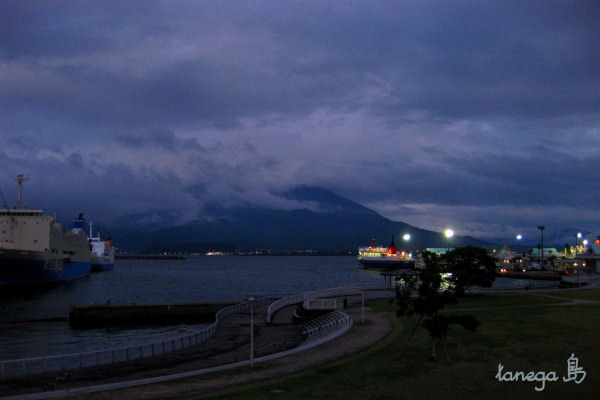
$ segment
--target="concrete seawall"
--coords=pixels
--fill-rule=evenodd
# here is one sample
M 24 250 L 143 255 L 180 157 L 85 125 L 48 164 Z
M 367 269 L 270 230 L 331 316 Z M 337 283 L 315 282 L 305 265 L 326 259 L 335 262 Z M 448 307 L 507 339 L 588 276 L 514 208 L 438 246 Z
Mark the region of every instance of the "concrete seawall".
M 190 303 L 143 305 L 131 304 L 79 305 L 71 306 L 69 314 L 69 323 L 72 327 L 82 329 L 108 327 L 155 326 L 213 322 L 217 311 L 228 306 L 236 304 L 232 302 L 220 302 L 218 303 Z

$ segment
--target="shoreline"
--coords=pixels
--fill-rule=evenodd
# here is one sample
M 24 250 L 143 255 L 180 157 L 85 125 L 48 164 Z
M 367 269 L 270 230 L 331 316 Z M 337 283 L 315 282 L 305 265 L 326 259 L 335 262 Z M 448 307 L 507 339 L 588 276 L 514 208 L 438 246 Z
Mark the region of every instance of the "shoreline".
M 354 327 L 340 337 L 313 348 L 262 363 L 257 367 L 241 367 L 173 381 L 91 393 L 85 393 L 85 398 L 109 399 L 120 398 L 126 399 L 135 398 L 149 399 L 179 398 L 186 395 L 199 394 L 244 384 L 290 374 L 304 369 L 334 361 L 367 348 L 386 337 L 392 330 L 393 324 L 384 314 L 365 309 L 365 324 L 355 322 Z M 229 328 L 230 348 L 218 350 L 213 354 L 201 359 L 202 351 L 195 349 L 168 357 L 153 359 L 105 368 L 101 368 L 73 373 L 69 378 L 49 389 L 57 391 L 53 393 L 46 388 L 39 388 L 33 392 L 26 390 L 39 385 L 40 377 L 31 377 L 12 381 L 11 391 L 4 382 L 3 392 L 16 397 L 11 398 L 60 398 L 79 394 L 73 393 L 69 394 L 69 389 L 109 384 L 152 378 L 176 374 L 191 374 L 201 366 L 211 364 L 219 366 L 248 359 L 247 332 L 239 332 L 248 328 L 238 324 L 233 331 L 230 327 L 221 327 L 226 333 Z M 295 339 L 295 348 L 301 343 L 302 339 L 298 331 L 288 330 L 285 336 L 282 331 L 277 332 L 276 337 L 286 336 L 291 343 Z M 259 330 L 256 339 L 268 342 L 272 343 L 274 339 L 273 335 Z M 353 307 L 346 310 L 356 321 L 360 321 L 360 308 Z M 283 327 L 282 316 L 274 321 L 275 326 Z M 216 345 L 208 343 L 203 347 Z M 103 378 L 103 373 L 111 376 Z

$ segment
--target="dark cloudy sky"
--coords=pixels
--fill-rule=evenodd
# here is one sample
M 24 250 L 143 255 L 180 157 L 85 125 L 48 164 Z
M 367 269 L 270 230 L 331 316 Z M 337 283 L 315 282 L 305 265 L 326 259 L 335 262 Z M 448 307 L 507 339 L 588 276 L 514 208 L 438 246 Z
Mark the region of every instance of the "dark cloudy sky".
M 130 213 L 169 208 L 177 210 L 182 220 L 198 217 L 207 201 L 225 205 L 254 204 L 288 208 L 298 207 L 275 194 L 296 184 L 319 185 L 372 208 L 387 217 L 438 231 L 452 225 L 458 233 L 489 237 L 538 234 L 536 226 L 544 223 L 547 232 L 600 234 L 600 4 L 596 1 L 169 1 L 1 1 L 0 8 L 0 187 L 11 206 L 17 201 L 12 177 L 22 172 L 31 178 L 25 187 L 26 205 L 62 212 L 85 210 L 89 218 L 107 222 Z

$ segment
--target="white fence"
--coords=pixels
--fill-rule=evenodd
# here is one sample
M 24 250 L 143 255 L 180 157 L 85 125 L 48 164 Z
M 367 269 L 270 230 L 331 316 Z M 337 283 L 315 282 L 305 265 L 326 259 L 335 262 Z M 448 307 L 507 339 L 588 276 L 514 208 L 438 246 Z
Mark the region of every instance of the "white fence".
M 273 302 L 269 306 L 267 310 L 267 322 L 270 323 L 272 319 L 273 314 L 279 310 L 287 306 L 294 304 L 300 303 L 304 301 L 304 294 L 298 294 L 293 296 L 284 297 Z
M 320 337 L 330 332 L 342 329 L 351 325 L 351 320 L 350 316 L 342 312 L 335 310 L 306 322 L 300 325 L 303 334 L 307 336 L 307 340 L 312 340 L 317 337 Z
M 304 298 L 303 305 L 305 309 L 315 309 L 314 304 L 317 308 L 319 303 L 317 300 L 327 298 L 349 296 L 361 295 L 362 291 L 361 287 L 338 287 L 340 288 L 335 288 L 316 291 L 306 293 Z M 322 308 L 331 307 L 332 303 L 335 307 L 335 299 L 333 302 L 321 301 Z
M 335 310 L 337 307 L 337 303 L 336 299 L 331 299 L 316 299 L 308 300 L 304 301 L 303 306 L 306 310 Z
M 97 351 L 29 358 L 0 361 L 0 378 L 49 372 L 62 371 L 98 366 L 167 354 L 204 342 L 213 335 L 220 321 L 236 313 L 247 310 L 254 304 L 264 303 L 265 299 L 257 302 L 245 302 L 219 310 L 216 314 L 214 323 L 198 332 L 183 334 L 161 341 Z
M 348 287 L 342 287 L 309 292 L 279 299 L 269 305 L 267 312 L 267 322 L 270 323 L 275 312 L 285 307 L 293 304 L 304 303 L 306 309 L 310 308 L 311 302 L 317 299 L 331 297 L 336 297 L 357 295 L 361 295 L 363 289 L 359 287 L 350 286 Z
M 178 335 L 165 340 L 129 346 L 96 351 L 40 357 L 17 359 L 0 361 L 0 378 L 41 373 L 72 370 L 81 368 L 98 366 L 167 354 L 204 342 L 213 335 L 220 321 L 231 315 L 250 309 L 251 304 L 263 304 L 268 300 L 260 300 L 255 302 L 247 302 L 224 308 L 216 313 L 215 322 L 201 331 Z M 359 287 L 342 287 L 310 292 L 282 298 L 271 303 L 267 311 L 267 322 L 271 322 L 274 313 L 287 306 L 321 298 L 360 295 L 363 289 Z M 338 319 L 337 325 L 345 323 L 342 319 Z M 327 326 L 333 326 L 328 322 Z

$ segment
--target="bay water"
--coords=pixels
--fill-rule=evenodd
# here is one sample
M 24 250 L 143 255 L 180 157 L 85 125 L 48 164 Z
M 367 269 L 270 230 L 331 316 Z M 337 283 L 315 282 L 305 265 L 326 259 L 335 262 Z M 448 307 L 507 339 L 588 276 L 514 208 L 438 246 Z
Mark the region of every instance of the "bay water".
M 335 256 L 241 256 L 225 255 L 190 257 L 184 260 L 117 260 L 115 270 L 95 273 L 86 278 L 42 290 L 0 295 L 0 360 L 92 351 L 158 340 L 168 337 L 176 331 L 177 326 L 154 327 L 144 327 L 136 329 L 70 329 L 67 319 L 70 305 L 95 304 L 165 304 L 186 302 L 243 301 L 251 296 L 284 296 L 313 290 L 350 285 L 383 285 L 383 279 L 378 272 L 362 270 L 355 257 Z M 192 331 L 200 326 L 187 326 Z
M 72 329 L 67 321 L 70 305 L 99 304 L 166 304 L 192 302 L 241 302 L 250 297 L 285 296 L 314 290 L 353 285 L 384 287 L 384 280 L 378 271 L 363 270 L 354 256 L 240 256 L 227 255 L 190 257 L 184 260 L 117 260 L 115 270 L 95 273 L 86 278 L 41 290 L 4 294 L 0 292 L 0 360 L 23 358 L 101 350 L 161 340 L 173 336 L 178 326 L 142 327 L 131 329 L 106 328 L 102 329 Z M 498 278 L 493 289 L 511 289 L 541 285 L 545 282 Z M 187 325 L 189 331 L 200 329 L 202 325 Z

